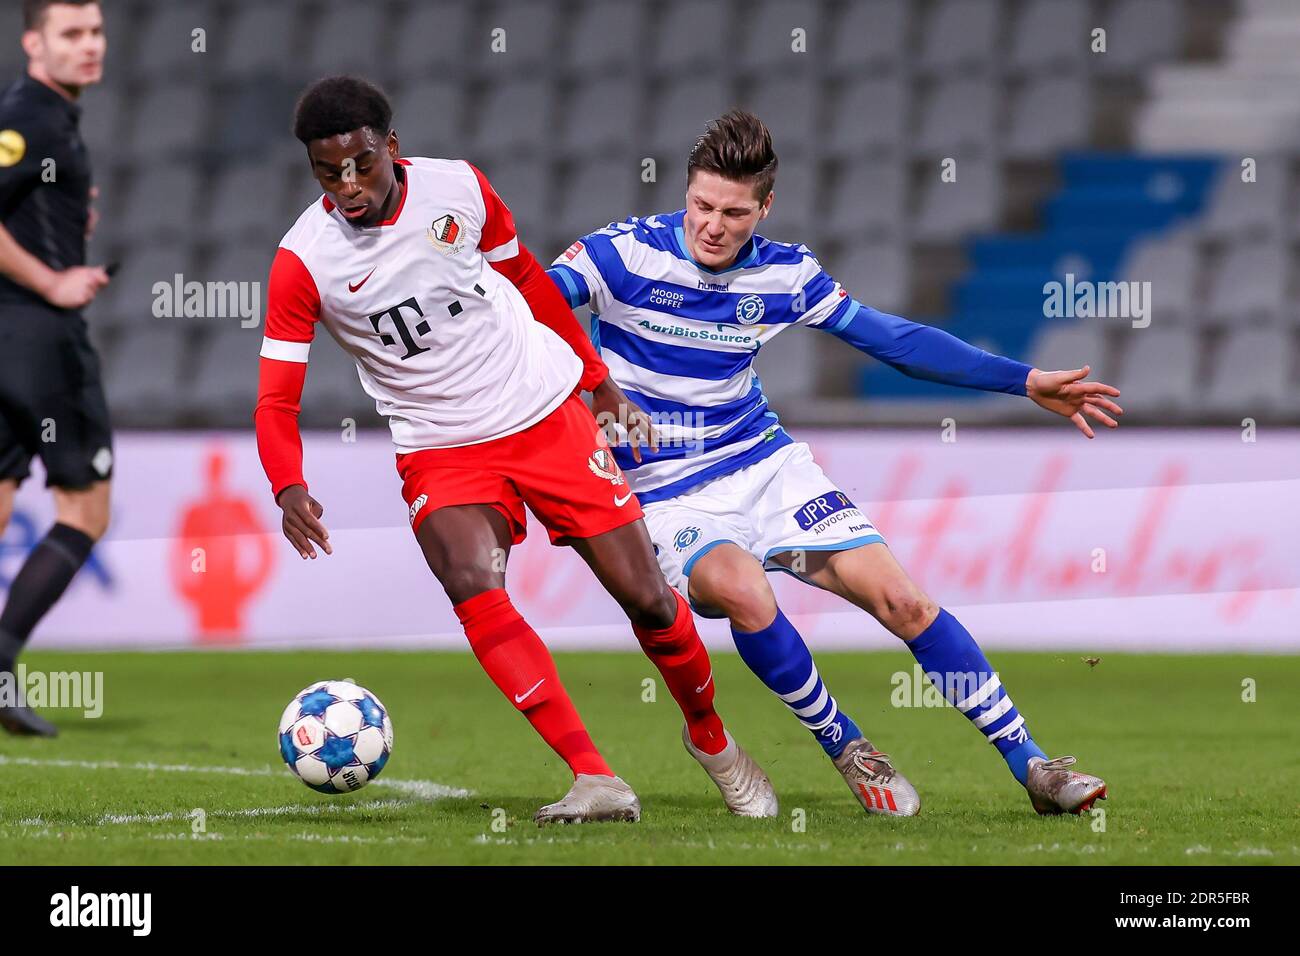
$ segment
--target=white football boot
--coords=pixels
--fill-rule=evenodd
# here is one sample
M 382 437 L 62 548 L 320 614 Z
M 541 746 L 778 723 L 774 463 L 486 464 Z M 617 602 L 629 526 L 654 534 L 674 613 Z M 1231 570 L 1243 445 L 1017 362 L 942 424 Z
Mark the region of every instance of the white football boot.
M 1049 760 L 1039 757 L 1029 758 L 1026 787 L 1035 810 L 1041 815 L 1080 814 L 1091 809 L 1095 801 L 1107 798 L 1107 785 L 1100 777 L 1067 770 L 1077 762 L 1075 756 L 1065 756 Z
M 849 743 L 833 762 L 867 813 L 896 816 L 916 816 L 920 810 L 919 794 L 906 778 L 894 769 L 887 754 L 878 751 L 863 737 Z
M 615 820 L 634 822 L 639 821 L 641 810 L 638 798 L 630 786 L 617 776 L 579 774 L 567 794 L 558 801 L 540 808 L 533 819 L 539 826 L 551 823 L 577 823 Z
M 697 760 L 718 788 L 729 811 L 734 815 L 748 817 L 775 817 L 778 812 L 778 801 L 774 789 L 767 776 L 754 760 L 740 747 L 729 732 L 724 730 L 727 745 L 717 755 L 709 755 L 697 749 L 690 738 L 688 728 L 683 726 L 683 741 L 688 753 Z

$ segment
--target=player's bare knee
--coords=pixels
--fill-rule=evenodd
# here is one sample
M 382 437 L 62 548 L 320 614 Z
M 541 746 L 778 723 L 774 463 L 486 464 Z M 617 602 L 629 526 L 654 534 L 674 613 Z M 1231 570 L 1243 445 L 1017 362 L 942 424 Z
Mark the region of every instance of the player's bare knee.
M 723 611 L 736 629 L 743 632 L 759 631 L 770 625 L 776 615 L 777 606 L 775 596 L 764 573 L 760 571 L 757 575 L 744 574 L 711 582 L 709 604 Z
M 86 535 L 93 541 L 99 541 L 106 534 L 109 523 L 109 517 L 106 511 L 101 513 L 91 509 L 81 508 L 71 508 L 66 510 L 60 510 L 57 519 L 59 523 L 75 529 Z
M 925 629 L 937 617 L 938 607 L 926 594 L 910 582 L 888 586 L 882 591 L 876 616 L 887 629 L 900 638 L 911 639 Z
M 85 525 L 82 529 L 92 540 L 97 542 L 105 536 L 110 524 L 110 513 L 106 506 L 103 510 L 95 509 L 86 518 Z
M 89 488 L 72 490 L 55 489 L 56 521 L 82 532 L 95 541 L 102 539 L 107 532 L 110 522 L 110 485 L 106 482 L 93 485 Z
M 672 626 L 677 617 L 677 599 L 675 593 L 661 577 L 659 580 L 640 583 L 618 597 L 621 606 L 634 626 L 651 630 L 663 630 Z
M 453 565 L 435 572 L 436 576 L 453 605 L 461 604 L 482 593 L 502 587 L 504 583 L 501 576 L 487 567 L 461 566 Z

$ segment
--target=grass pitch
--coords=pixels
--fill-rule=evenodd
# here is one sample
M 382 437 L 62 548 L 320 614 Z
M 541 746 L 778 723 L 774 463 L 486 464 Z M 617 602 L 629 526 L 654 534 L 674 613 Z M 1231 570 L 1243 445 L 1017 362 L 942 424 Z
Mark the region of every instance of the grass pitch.
M 922 816 L 901 820 L 865 816 L 818 746 L 733 654 L 714 654 L 719 710 L 736 736 L 765 767 L 779 792 L 782 813 L 774 820 L 731 819 L 713 786 L 680 746 L 680 714 L 660 681 L 655 702 L 644 702 L 643 681 L 658 675 L 639 654 L 557 654 L 560 673 L 608 761 L 639 791 L 642 822 L 539 829 L 530 820 L 537 806 L 560 797 L 571 781 L 564 767 L 497 692 L 467 653 L 29 653 L 28 669 L 104 671 L 104 714 L 93 721 L 74 711 L 47 711 L 63 731 L 56 741 L 0 737 L 0 864 L 1166 864 L 1231 863 L 1300 864 L 1300 657 L 1107 655 L 1092 669 L 1075 654 L 996 653 L 992 658 L 1037 739 L 1051 754 L 1076 753 L 1083 769 L 1105 776 L 1111 789 L 1103 817 L 1038 818 L 992 747 L 951 708 L 891 707 L 892 674 L 913 669 L 910 655 L 900 652 L 818 655 L 819 668 L 843 706 L 921 791 Z M 380 780 L 355 794 L 329 797 L 309 791 L 278 760 L 275 725 L 292 694 L 314 680 L 351 676 L 382 697 L 396 724 L 394 755 Z M 1244 679 L 1255 680 L 1257 701 L 1242 701 Z

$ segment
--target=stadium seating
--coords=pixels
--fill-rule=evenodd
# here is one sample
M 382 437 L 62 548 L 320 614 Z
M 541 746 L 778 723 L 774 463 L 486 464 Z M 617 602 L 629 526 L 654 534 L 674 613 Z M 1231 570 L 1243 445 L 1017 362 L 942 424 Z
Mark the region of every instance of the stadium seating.
M 917 240 L 935 242 L 952 241 L 954 237 L 977 231 L 987 230 L 996 226 L 1001 202 L 1002 181 L 995 161 L 987 158 L 960 158 L 956 165 L 956 179 L 945 181 L 936 176 L 928 177 L 923 185 L 914 225 L 914 234 Z
M 422 121 L 403 125 L 399 133 L 402 150 L 412 155 L 440 155 L 446 143 L 466 143 L 469 121 L 464 91 L 455 79 L 436 78 L 415 80 L 394 89 L 393 104 L 395 116 L 420 117 Z
M 1275 244 L 1263 243 L 1237 245 L 1224 254 L 1212 283 L 1206 315 L 1210 321 L 1224 325 L 1238 326 L 1244 323 L 1274 324 L 1280 321 L 1286 306 L 1289 251 Z
M 114 65 L 127 67 L 135 79 L 145 84 L 172 83 L 179 79 L 202 80 L 211 45 L 219 39 L 214 35 L 217 22 L 214 6 L 206 2 L 188 2 L 183 4 L 154 5 L 144 12 L 136 41 L 139 50 L 148 50 L 150 55 L 134 57 L 129 60 L 114 58 Z
M 199 400 L 175 408 L 175 423 L 243 425 L 251 408 L 250 373 L 222 375 L 222 361 L 238 362 L 240 335 L 197 322 L 204 335 L 174 343 L 179 322 L 151 315 L 152 285 L 182 271 L 186 279 L 263 281 L 277 241 L 318 191 L 288 130 L 294 99 L 305 83 L 326 72 L 357 71 L 375 77 L 391 92 L 403 150 L 414 155 L 463 156 L 481 166 L 513 209 L 524 241 L 547 263 L 574 238 L 613 219 L 682 207 L 684 157 L 707 120 L 734 104 L 752 108 L 771 125 L 782 160 L 773 213 L 762 229 L 774 239 L 805 242 L 852 292 L 871 304 L 1014 349 L 1025 360 L 1069 362 L 1070 349 L 1104 343 L 1109 368 L 1165 404 L 1186 401 L 1183 413 L 1224 413 L 1295 382 L 1300 110 L 1293 93 L 1300 9 L 1284 0 L 1245 0 L 1226 13 L 1189 0 L 493 0 L 386 0 L 369 6 L 362 30 L 350 0 L 134 0 L 105 6 L 111 45 L 105 82 L 85 95 L 83 125 L 100 185 L 102 218 L 91 255 L 123 266 L 91 312 L 112 355 L 105 365 L 124 426 L 154 422 L 145 376 L 192 382 Z M 1153 323 L 1148 330 L 1044 317 L 1042 283 L 1065 274 L 1153 284 Z M 816 336 L 788 354 L 777 391 L 815 379 L 824 349 L 844 346 Z M 875 370 L 863 377 L 867 398 L 955 393 Z M 326 423 L 357 407 L 355 374 L 338 387 L 308 386 Z M 1228 24 L 1221 49 L 1188 53 L 1206 15 Z M 0 68 L 12 75 L 23 66 L 15 44 L 3 44 Z M 1242 182 L 1239 153 L 1248 145 L 1257 168 L 1254 182 Z M 158 322 L 171 322 L 157 350 L 146 347 Z M 1297 408 L 1258 399 L 1275 414 L 1296 419 Z M 1155 355 L 1166 380 L 1138 374 Z M 1106 53 L 1090 48 L 1098 25 L 1106 29 Z M 946 159 L 957 161 L 954 183 L 937 175 Z M 1210 389 L 1187 389 L 1193 374 L 1209 375 Z M 205 29 L 205 52 L 191 47 L 197 27 Z M 322 341 L 312 361 L 338 349 Z
M 561 234 L 572 237 L 570 241 L 629 214 L 638 185 L 638 169 L 635 164 L 614 158 L 596 157 L 578 165 L 566 181 L 560 193 L 557 222 Z
M 1294 336 L 1290 329 L 1252 329 L 1232 336 L 1224 342 L 1209 383 L 1206 404 L 1209 410 L 1228 416 L 1243 414 L 1257 415 L 1261 412 L 1273 414 L 1285 412 L 1289 401 L 1294 406 L 1293 374 Z
M 224 42 L 216 51 L 214 58 L 227 76 L 239 77 L 288 72 L 292 61 L 286 54 L 286 39 L 300 35 L 298 12 L 290 3 L 243 4 L 235 13 L 226 33 Z M 109 30 L 109 41 L 112 45 L 122 33 Z M 113 82 L 110 72 L 106 82 Z
M 1091 112 L 1090 88 L 1085 78 L 1075 73 L 1059 76 L 1035 78 L 1032 82 L 1026 82 L 1012 98 L 1006 138 L 1006 155 L 1013 159 L 1040 159 L 1067 149 L 1078 148 L 1087 142 Z
M 912 92 L 911 87 L 903 78 L 893 73 L 878 77 L 852 77 L 846 80 L 830 98 L 830 114 L 840 121 L 824 125 L 821 145 L 827 155 L 850 160 L 861 160 L 876 154 L 898 154 L 906 141 Z
M 1105 349 L 1103 330 L 1098 321 L 1050 326 L 1044 329 L 1026 360 L 1035 367 L 1049 369 L 1069 367 L 1080 361 L 1101 362 Z
M 393 40 L 389 48 L 390 68 L 396 75 L 392 78 L 415 82 L 433 80 L 454 83 L 466 74 L 468 65 L 478 57 L 471 57 L 471 24 L 474 19 L 472 6 L 463 3 L 427 1 L 410 5 L 395 18 Z
M 895 236 L 903 231 L 907 185 L 906 168 L 900 163 L 883 160 L 846 163 L 827 203 L 827 213 L 821 225 L 822 234 L 829 240 L 842 241 Z
M 1157 292 L 1154 306 L 1160 325 L 1190 323 L 1200 320 L 1203 316 L 1198 255 L 1194 240 L 1183 231 L 1176 230 L 1140 242 L 1129 258 L 1121 279 L 1125 281 L 1149 281 Z
M 1198 393 L 1197 341 L 1194 331 L 1186 328 L 1153 329 L 1128 330 L 1126 347 L 1122 354 L 1114 384 L 1121 389 L 1123 404 L 1141 409 L 1156 422 L 1160 420 L 1157 416 L 1171 416 L 1165 421 L 1176 420 L 1173 416 L 1193 405 Z
M 1091 24 L 1089 4 L 1067 0 L 1033 0 L 1026 7 L 1012 30 L 1010 66 L 1013 70 L 1031 74 L 1062 73 L 1070 76 L 1085 69 L 1088 46 L 1079 42 L 1079 37 L 1088 35 Z
M 909 48 L 910 15 L 908 0 L 863 0 L 845 7 L 826 40 L 830 51 L 826 64 L 834 73 L 847 79 L 865 74 L 881 73 L 896 75 L 901 71 Z
M 940 0 L 922 25 L 919 64 L 923 70 L 945 74 L 969 70 L 986 70 L 994 61 L 999 38 L 1000 4 L 995 0 Z

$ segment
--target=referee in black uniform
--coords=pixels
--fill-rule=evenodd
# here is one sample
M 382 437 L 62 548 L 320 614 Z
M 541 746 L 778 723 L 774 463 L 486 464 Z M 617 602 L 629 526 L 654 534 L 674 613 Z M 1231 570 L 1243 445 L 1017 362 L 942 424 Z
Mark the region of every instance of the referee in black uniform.
M 85 266 L 86 240 L 93 226 L 91 170 L 79 130 L 77 97 L 83 88 L 100 80 L 106 44 L 99 4 L 74 0 L 24 0 L 22 46 L 28 57 L 27 73 L 0 94 L 0 534 L 12 515 L 15 494 L 34 457 L 41 458 L 56 503 L 57 521 L 29 555 L 10 585 L 0 616 L 0 679 L 10 684 L 0 695 L 0 725 L 10 733 L 55 736 L 55 727 L 16 700 L 15 660 L 36 625 L 59 598 L 107 528 L 113 455 L 109 422 L 98 362 L 80 312 L 110 280 L 104 268 Z

